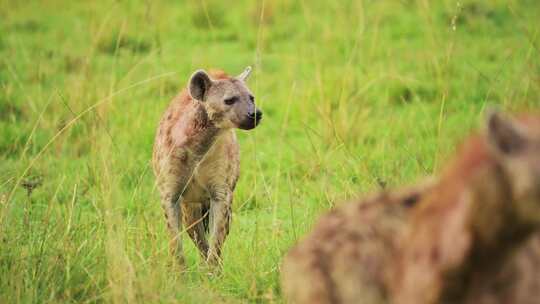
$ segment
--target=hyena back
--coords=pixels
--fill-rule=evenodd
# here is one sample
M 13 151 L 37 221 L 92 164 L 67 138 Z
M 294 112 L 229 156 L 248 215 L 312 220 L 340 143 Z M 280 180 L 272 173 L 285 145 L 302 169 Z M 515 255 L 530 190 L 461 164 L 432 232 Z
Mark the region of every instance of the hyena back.
M 249 67 L 238 77 L 230 77 L 220 70 L 209 73 L 199 70 L 191 76 L 188 87 L 173 99 L 160 121 L 155 140 L 153 155 L 153 167 L 170 237 L 171 252 L 183 263 L 181 236 L 184 228 L 199 250 L 201 255 L 211 266 L 220 263 L 221 249 L 229 231 L 233 194 L 239 175 L 239 149 L 234 128 L 249 130 L 256 127 L 262 118 L 262 112 L 256 108 L 252 94 L 245 83 L 251 69 Z M 210 237 L 207 241 L 207 231 Z
M 387 293 L 385 286 L 387 265 L 395 259 L 396 243 L 404 230 L 405 220 L 410 208 L 417 203 L 434 184 L 434 180 L 426 180 L 422 184 L 398 190 L 382 192 L 369 198 L 345 204 L 331 211 L 320 219 L 311 233 L 290 250 L 281 267 L 283 293 L 290 303 L 306 304 L 363 303 L 386 303 Z

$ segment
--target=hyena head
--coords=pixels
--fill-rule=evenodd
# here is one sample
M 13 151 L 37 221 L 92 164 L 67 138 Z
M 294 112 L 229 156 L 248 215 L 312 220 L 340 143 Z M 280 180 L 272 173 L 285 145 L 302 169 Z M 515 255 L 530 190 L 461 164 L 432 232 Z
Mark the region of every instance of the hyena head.
M 501 165 L 511 187 L 511 191 L 513 200 L 518 217 L 526 223 L 533 224 L 540 224 L 540 117 L 532 116 L 524 117 L 525 119 L 515 119 L 509 118 L 495 111 L 491 111 L 488 115 L 487 122 L 487 139 L 489 148 L 497 160 Z
M 189 92 L 192 98 L 201 102 L 205 108 L 209 118 L 216 127 L 221 128 L 238 128 L 248 130 L 255 128 L 262 119 L 262 112 L 255 106 L 255 99 L 245 83 L 251 71 L 251 67 L 247 67 L 239 76 L 230 78 L 214 80 L 203 70 L 196 71 L 191 77 L 189 84 Z

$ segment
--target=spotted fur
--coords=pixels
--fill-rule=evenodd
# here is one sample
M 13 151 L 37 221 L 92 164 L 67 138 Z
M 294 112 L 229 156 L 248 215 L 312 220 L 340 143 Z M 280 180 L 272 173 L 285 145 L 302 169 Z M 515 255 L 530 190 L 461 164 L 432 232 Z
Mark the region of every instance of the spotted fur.
M 388 266 L 395 258 L 397 242 L 403 233 L 406 215 L 432 185 L 433 181 L 426 181 L 424 184 L 398 190 L 382 192 L 369 198 L 347 203 L 323 216 L 309 235 L 299 242 L 288 254 L 284 260 L 281 270 L 283 291 L 287 299 L 292 303 L 334 304 L 345 303 L 386 303 L 388 295 L 385 285 Z

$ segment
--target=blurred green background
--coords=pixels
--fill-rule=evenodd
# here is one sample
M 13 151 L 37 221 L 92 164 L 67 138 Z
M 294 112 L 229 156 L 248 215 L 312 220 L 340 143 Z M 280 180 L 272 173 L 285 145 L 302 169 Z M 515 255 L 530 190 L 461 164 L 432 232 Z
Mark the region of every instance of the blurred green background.
M 281 303 L 279 264 L 287 249 L 311 227 L 319 214 L 340 203 L 378 189 L 408 183 L 437 171 L 469 131 L 481 125 L 484 108 L 493 104 L 508 111 L 526 111 L 538 107 L 540 100 L 540 2 L 535 0 L 391 1 L 268 0 L 264 1 L 22 1 L 0 0 L 0 303 L 136 302 L 141 303 Z M 188 268 L 182 276 L 171 266 L 167 248 L 167 236 L 150 163 L 154 134 L 160 115 L 196 68 L 221 68 L 234 75 L 249 65 L 255 66 L 249 84 L 266 116 L 260 127 L 251 132 L 239 131 L 243 168 L 235 196 L 232 230 L 224 248 L 224 268 L 221 276 L 209 276 L 192 243 L 185 238 Z

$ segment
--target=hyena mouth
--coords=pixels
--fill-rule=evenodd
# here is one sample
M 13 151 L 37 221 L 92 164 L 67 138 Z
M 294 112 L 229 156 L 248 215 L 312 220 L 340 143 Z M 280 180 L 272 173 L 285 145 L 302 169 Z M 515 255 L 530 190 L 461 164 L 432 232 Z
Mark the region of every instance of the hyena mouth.
M 239 124 L 239 129 L 248 130 L 255 129 L 253 128 L 257 127 L 262 119 L 263 118 L 258 118 L 260 119 L 246 119 Z

